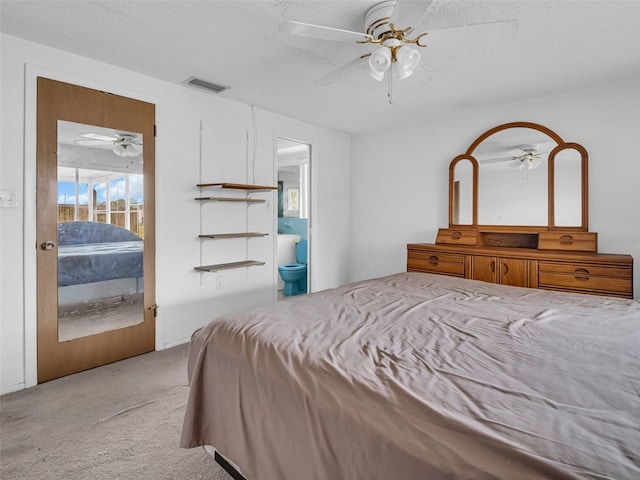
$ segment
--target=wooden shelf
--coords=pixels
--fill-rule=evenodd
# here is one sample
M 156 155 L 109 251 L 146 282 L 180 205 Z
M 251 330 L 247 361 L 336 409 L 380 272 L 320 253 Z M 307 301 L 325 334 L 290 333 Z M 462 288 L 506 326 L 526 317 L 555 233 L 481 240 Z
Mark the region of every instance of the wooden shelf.
M 255 191 L 262 190 L 266 191 L 271 190 L 276 190 L 279 188 L 276 186 L 252 185 L 253 184 L 243 184 L 224 182 L 219 183 L 201 183 L 196 185 L 199 187 L 216 187 L 228 189 L 252 190 Z
M 202 238 L 214 239 L 237 238 L 241 238 L 262 237 L 270 235 L 267 233 L 249 232 L 244 233 L 230 233 L 208 234 L 200 234 L 199 237 Z
M 264 203 L 267 201 L 264 199 L 240 198 L 226 197 L 195 197 L 195 200 L 204 201 L 234 202 L 255 203 Z
M 208 265 L 204 266 L 194 267 L 196 271 L 207 272 L 214 272 L 222 270 L 242 268 L 245 267 L 258 266 L 265 265 L 265 262 L 255 261 L 250 260 L 246 261 L 234 262 L 220 264 Z
M 236 197 L 214 196 L 206 196 L 194 197 L 198 201 L 206 201 L 238 203 L 255 204 L 266 203 L 267 199 L 262 199 L 250 198 L 252 193 L 257 192 L 268 192 L 279 189 L 277 186 L 271 186 L 235 183 L 223 182 L 217 183 L 200 183 L 196 184 L 198 188 L 214 187 L 218 189 L 230 189 L 241 190 L 245 192 L 242 198 Z M 265 262 L 250 260 L 242 261 L 200 266 L 194 267 L 195 270 L 201 272 L 215 272 L 223 270 L 244 268 L 248 267 L 265 265 Z M 200 234 L 198 238 L 205 239 L 221 239 L 242 238 L 261 237 L 268 236 L 268 233 L 248 232 L 240 233 L 228 233 Z M 202 256 L 202 242 L 201 244 L 201 258 Z

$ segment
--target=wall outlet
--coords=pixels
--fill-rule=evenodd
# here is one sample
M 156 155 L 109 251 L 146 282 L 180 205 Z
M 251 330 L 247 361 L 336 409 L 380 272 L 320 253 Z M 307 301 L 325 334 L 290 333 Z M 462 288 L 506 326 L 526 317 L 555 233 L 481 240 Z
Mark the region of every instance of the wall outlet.
M 223 287 L 223 276 L 217 276 L 216 279 L 216 288 L 218 289 L 222 289 Z
M 0 208 L 17 208 L 17 190 L 0 190 Z

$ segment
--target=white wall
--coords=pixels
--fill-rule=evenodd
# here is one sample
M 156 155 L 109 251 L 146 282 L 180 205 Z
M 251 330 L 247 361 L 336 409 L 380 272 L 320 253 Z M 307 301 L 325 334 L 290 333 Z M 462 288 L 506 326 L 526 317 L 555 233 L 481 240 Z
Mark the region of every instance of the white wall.
M 397 130 L 364 134 L 352 137 L 351 211 L 352 225 L 349 277 L 352 281 L 406 270 L 406 244 L 412 242 L 434 242 L 438 228 L 448 225 L 448 164 L 455 156 L 464 152 L 477 137 L 494 126 L 515 121 L 527 121 L 542 124 L 552 129 L 566 141 L 580 143 L 587 149 L 589 156 L 590 231 L 598 232 L 598 250 L 602 253 L 625 253 L 634 256 L 634 298 L 640 298 L 640 163 L 638 151 L 638 136 L 640 129 L 640 81 L 573 92 L 495 108 Z
M 215 217 L 221 230 L 243 228 L 247 211 L 249 229 L 271 233 L 264 239 L 210 241 L 204 248 L 205 264 L 217 255 L 232 257 L 245 254 L 245 241 L 250 255 L 267 262 L 265 266 L 223 272 L 224 287 L 216 290 L 214 274 L 198 274 L 192 268 L 200 263 L 200 205 L 193 199 L 199 192 L 195 186 L 202 171 L 205 182 L 222 181 L 276 185 L 275 138 L 280 136 L 312 144 L 312 201 L 311 284 L 314 291 L 337 286 L 346 282 L 349 232 L 349 138 L 346 134 L 310 125 L 200 91 L 162 81 L 2 34 L 1 45 L 0 189 L 18 191 L 19 208 L 0 208 L 0 394 L 36 384 L 35 143 L 35 77 L 42 76 L 155 103 L 158 134 L 156 141 L 156 274 L 158 313 L 156 331 L 156 349 L 162 349 L 188 340 L 194 330 L 221 314 L 255 304 L 273 301 L 277 275 L 274 263 L 277 193 L 260 194 L 272 199 L 270 203 L 233 210 L 237 206 L 205 205 L 202 211 L 205 224 Z M 201 124 L 202 128 L 202 164 L 200 160 Z M 254 160 L 254 120 L 256 151 Z M 227 258 L 231 261 L 245 258 Z

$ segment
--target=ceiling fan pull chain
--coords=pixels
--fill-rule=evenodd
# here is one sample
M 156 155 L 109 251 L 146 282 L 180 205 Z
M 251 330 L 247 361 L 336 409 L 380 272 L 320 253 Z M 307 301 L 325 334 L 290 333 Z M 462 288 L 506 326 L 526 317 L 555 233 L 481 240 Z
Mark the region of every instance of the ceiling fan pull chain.
M 392 106 L 393 104 L 393 63 L 390 64 L 388 75 L 388 97 L 389 105 Z

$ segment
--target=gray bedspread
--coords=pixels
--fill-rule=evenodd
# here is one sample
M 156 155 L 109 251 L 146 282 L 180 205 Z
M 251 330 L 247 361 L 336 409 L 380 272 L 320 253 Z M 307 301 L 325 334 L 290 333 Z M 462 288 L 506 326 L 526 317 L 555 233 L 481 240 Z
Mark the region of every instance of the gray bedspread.
M 640 479 L 640 301 L 520 288 L 420 273 L 401 273 L 275 303 L 219 318 L 193 335 L 189 361 L 190 392 L 180 446 L 212 445 L 233 460 L 250 480 L 497 479 Z

